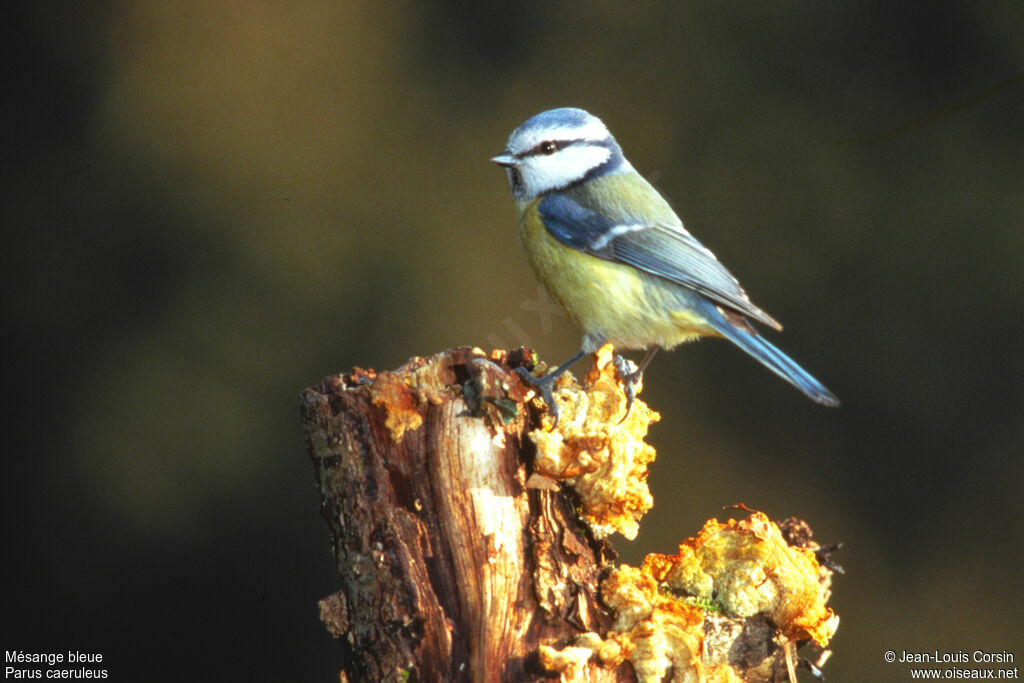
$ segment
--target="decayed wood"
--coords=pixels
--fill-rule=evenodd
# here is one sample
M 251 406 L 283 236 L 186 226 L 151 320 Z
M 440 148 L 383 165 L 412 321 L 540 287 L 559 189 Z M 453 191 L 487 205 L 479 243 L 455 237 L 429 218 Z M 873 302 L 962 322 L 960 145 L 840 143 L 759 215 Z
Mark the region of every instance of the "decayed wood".
M 759 512 L 739 522 L 707 522 L 699 535 L 679 545 L 679 555 L 649 555 L 642 568 L 611 567 L 614 551 L 587 528 L 631 534 L 631 520 L 647 510 L 645 472 L 634 469 L 654 456 L 618 430 L 633 429 L 641 439 L 652 414 L 639 400 L 624 422 L 624 401 L 605 348 L 598 353 L 584 383 L 566 395 L 558 434 L 541 429 L 541 407 L 525 400 L 527 390 L 510 369 L 533 362 L 521 352 L 484 354 L 477 349 L 455 348 L 428 359 L 415 358 L 393 372 L 356 371 L 327 379 L 302 393 L 302 417 L 341 582 L 339 591 L 320 602 L 321 618 L 343 646 L 341 681 L 524 681 L 553 676 L 582 681 L 779 681 L 792 679 L 799 646 L 812 640 L 825 647 L 839 620 L 826 605 L 834 565 L 798 519 L 775 525 Z M 613 488 L 592 480 L 611 450 L 637 460 L 629 467 L 619 465 Z M 629 472 L 637 488 L 622 490 L 624 472 Z M 717 592 L 699 597 L 707 581 L 713 581 Z M 608 500 L 602 487 L 625 497 Z M 733 607 L 733 617 L 721 612 L 722 605 Z M 739 596 L 717 590 L 729 585 Z
M 480 352 L 463 347 L 429 359 L 415 359 L 393 373 L 356 372 L 328 379 L 303 393 L 303 421 L 321 492 L 322 513 L 328 525 L 342 584 L 340 591 L 321 602 L 321 616 L 344 646 L 343 675 L 352 680 L 534 680 L 540 672 L 532 661 L 540 642 L 558 642 L 608 623 L 594 593 L 607 545 L 589 538 L 576 519 L 572 504 L 562 492 L 526 487 L 528 446 L 523 437 L 529 417 L 522 409 L 506 426 L 494 404 L 483 402 L 478 418 L 469 414 L 460 387 L 471 378 L 484 379 L 496 370 L 480 360 Z M 506 370 L 522 358 L 494 358 Z M 597 680 L 617 680 L 617 673 L 607 672 Z

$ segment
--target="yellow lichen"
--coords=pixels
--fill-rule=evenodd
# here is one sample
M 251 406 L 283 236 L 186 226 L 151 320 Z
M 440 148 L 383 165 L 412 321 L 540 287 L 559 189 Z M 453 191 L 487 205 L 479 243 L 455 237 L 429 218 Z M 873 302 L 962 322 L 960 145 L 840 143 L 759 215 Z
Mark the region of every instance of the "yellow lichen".
M 401 441 L 406 431 L 419 429 L 423 422 L 422 417 L 418 411 L 417 400 L 414 394 L 410 389 L 408 374 L 396 372 L 382 372 L 377 376 L 370 389 L 372 403 L 383 408 L 386 412 L 385 425 L 389 430 L 394 441 Z
M 544 416 L 544 429 L 529 433 L 537 449 L 534 465 L 535 472 L 548 478 L 569 483 L 579 496 L 581 517 L 599 539 L 617 531 L 632 540 L 637 535 L 639 519 L 651 508 L 653 501 L 646 483 L 647 466 L 655 457 L 655 450 L 643 441 L 651 422 L 661 418 L 638 398 L 626 417 L 626 399 L 612 361 L 613 348 L 607 345 L 597 351 L 582 387 L 573 383 L 565 383 L 554 392 L 561 416 L 556 427 L 548 414 Z
M 539 663 L 546 669 L 560 673 L 562 680 L 568 682 L 585 681 L 589 679 L 590 662 L 594 651 L 584 645 L 572 645 L 559 649 L 546 645 L 540 645 L 538 652 Z
M 513 386 L 505 381 L 508 375 L 504 352 L 492 351 L 489 359 L 480 348 L 460 347 L 429 358 L 414 357 L 393 372 L 358 371 L 351 376 L 354 387 L 368 386 L 372 403 L 386 411 L 385 424 L 395 442 L 401 441 L 407 432 L 418 430 L 423 424 L 423 415 L 427 405 L 442 405 L 450 398 L 452 382 L 456 379 L 451 366 L 463 363 L 472 367 L 471 374 L 479 383 L 484 397 L 493 400 L 508 391 L 511 399 L 523 399 L 522 393 L 514 396 L 509 389 Z M 494 442 L 500 447 L 504 446 L 504 431 L 495 429 Z
M 623 565 L 609 574 L 601 584 L 602 600 L 616 615 L 611 631 L 603 638 L 594 632 L 582 634 L 571 645 L 560 650 L 547 646 L 541 646 L 541 663 L 551 670 L 559 673 L 564 681 L 588 681 L 588 667 L 595 666 L 613 669 L 628 660 L 640 683 L 658 683 L 668 680 L 678 683 L 714 682 L 727 683 L 740 680 L 728 665 L 708 666 L 701 661 L 704 641 L 703 626 L 704 615 L 699 609 L 660 593 L 657 581 L 645 570 Z
M 702 680 L 700 657 L 703 647 L 703 615 L 700 610 L 683 602 L 663 596 L 658 590 L 658 584 L 648 572 L 624 565 L 610 573 L 601 584 L 602 600 L 616 613 L 613 629 L 618 633 L 627 635 L 633 646 L 628 656 L 639 681 L 661 681 L 670 670 L 674 681 L 686 682 Z
M 829 591 L 820 566 L 811 550 L 789 546 L 776 525 L 760 512 L 742 520 L 708 521 L 698 535 L 682 543 L 676 556 L 650 554 L 640 569 L 623 565 L 607 574 L 600 586 L 602 600 L 616 615 L 605 637 L 590 632 L 578 637 L 569 647 L 559 650 L 546 646 L 541 660 L 568 681 L 586 681 L 588 667 L 599 666 L 612 670 L 628 659 L 639 681 L 714 681 L 725 683 L 741 680 L 756 669 L 761 677 L 772 676 L 780 665 L 779 649 L 767 650 L 764 661 L 733 660 L 730 643 L 744 635 L 748 618 L 765 614 L 773 625 L 760 621 L 775 633 L 776 648 L 810 637 L 824 648 L 836 630 L 839 618 L 825 605 Z M 705 651 L 709 633 L 729 641 L 723 649 L 729 661 L 710 659 Z M 722 611 L 705 612 L 684 596 L 693 596 L 708 605 L 721 605 Z
M 838 625 L 838 617 L 826 606 L 828 587 L 819 580 L 820 567 L 812 551 L 790 546 L 782 536 L 779 527 L 758 511 L 744 520 L 731 520 L 724 524 L 710 519 L 699 534 L 681 544 L 677 556 L 649 555 L 643 565 L 653 576 L 676 592 L 718 602 L 729 616 L 742 618 L 765 613 L 785 636 L 792 639 L 811 638 L 821 646 L 827 645 Z

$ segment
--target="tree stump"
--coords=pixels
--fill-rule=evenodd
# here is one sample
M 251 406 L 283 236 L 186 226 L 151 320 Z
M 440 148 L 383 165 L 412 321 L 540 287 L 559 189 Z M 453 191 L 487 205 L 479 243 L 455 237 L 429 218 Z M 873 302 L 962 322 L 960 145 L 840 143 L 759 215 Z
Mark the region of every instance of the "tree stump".
M 362 370 L 329 378 L 302 394 L 302 417 L 341 582 L 339 591 L 320 602 L 321 618 L 342 646 L 341 681 L 528 681 L 547 677 L 593 681 L 676 680 L 785 680 L 793 674 L 796 645 L 812 639 L 824 647 L 838 620 L 827 608 L 829 562 L 816 563 L 808 529 L 801 548 L 782 540 L 778 527 L 756 514 L 744 522 L 708 522 L 699 537 L 684 542 L 677 556 L 651 555 L 641 569 L 613 566 L 614 553 L 604 537 L 615 532 L 635 536 L 637 522 L 652 503 L 644 478 L 654 450 L 641 441 L 656 414 L 638 399 L 625 419 L 625 401 L 607 347 L 598 353 L 582 387 L 568 375 L 555 394 L 563 412 L 558 427 L 511 369 L 535 364 L 529 351 L 484 353 L 464 346 L 427 359 L 415 358 L 393 372 Z M 772 590 L 766 603 L 756 587 L 736 600 L 716 586 L 738 557 L 746 573 Z M 779 594 L 799 597 L 784 604 Z

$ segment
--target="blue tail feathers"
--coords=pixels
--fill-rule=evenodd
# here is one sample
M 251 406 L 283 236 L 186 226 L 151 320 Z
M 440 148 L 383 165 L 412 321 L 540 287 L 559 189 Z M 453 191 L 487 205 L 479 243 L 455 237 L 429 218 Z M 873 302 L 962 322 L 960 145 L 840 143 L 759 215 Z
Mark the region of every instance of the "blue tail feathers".
M 835 407 L 840 404 L 838 398 L 823 385 L 784 353 L 761 336 L 730 324 L 718 310 L 711 306 L 712 310 L 708 320 L 722 335 L 759 361 L 773 372 L 794 386 L 818 404 Z

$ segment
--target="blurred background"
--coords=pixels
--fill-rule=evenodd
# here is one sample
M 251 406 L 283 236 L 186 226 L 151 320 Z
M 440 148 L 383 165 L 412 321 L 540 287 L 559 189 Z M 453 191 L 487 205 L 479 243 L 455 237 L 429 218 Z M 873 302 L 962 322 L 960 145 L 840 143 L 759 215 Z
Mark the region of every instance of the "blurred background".
M 2 641 L 4 649 L 100 652 L 113 680 L 336 680 L 340 652 L 318 620 L 316 602 L 336 586 L 329 545 L 299 424 L 298 395 L 303 388 L 356 365 L 384 369 L 457 345 L 532 346 L 553 363 L 575 351 L 579 334 L 564 317 L 540 315 L 545 303 L 518 247 L 504 173 L 489 163 L 517 124 L 545 108 L 580 105 L 604 119 L 634 164 L 670 198 L 690 230 L 740 278 L 753 300 L 787 325 L 775 341 L 844 400 L 841 410 L 819 408 L 725 342 L 705 341 L 656 358 L 642 397 L 663 416 L 649 437 L 659 453 L 649 479 L 656 502 L 635 542 L 614 541 L 626 562 L 674 546 L 739 500 L 780 520 L 793 514 L 809 521 L 821 542 L 844 542 L 832 603 L 842 620 L 826 672 L 832 680 L 906 680 L 906 665 L 884 663 L 884 650 L 1024 650 L 1020 627 L 1024 554 L 1024 390 L 1024 7 L 1019 3 L 609 3 L 404 2 L 233 2 L 178 3 L 109 1 L 11 4 L 2 25 L 7 89 L 2 163 L 4 354 L 3 542 L 7 579 Z

